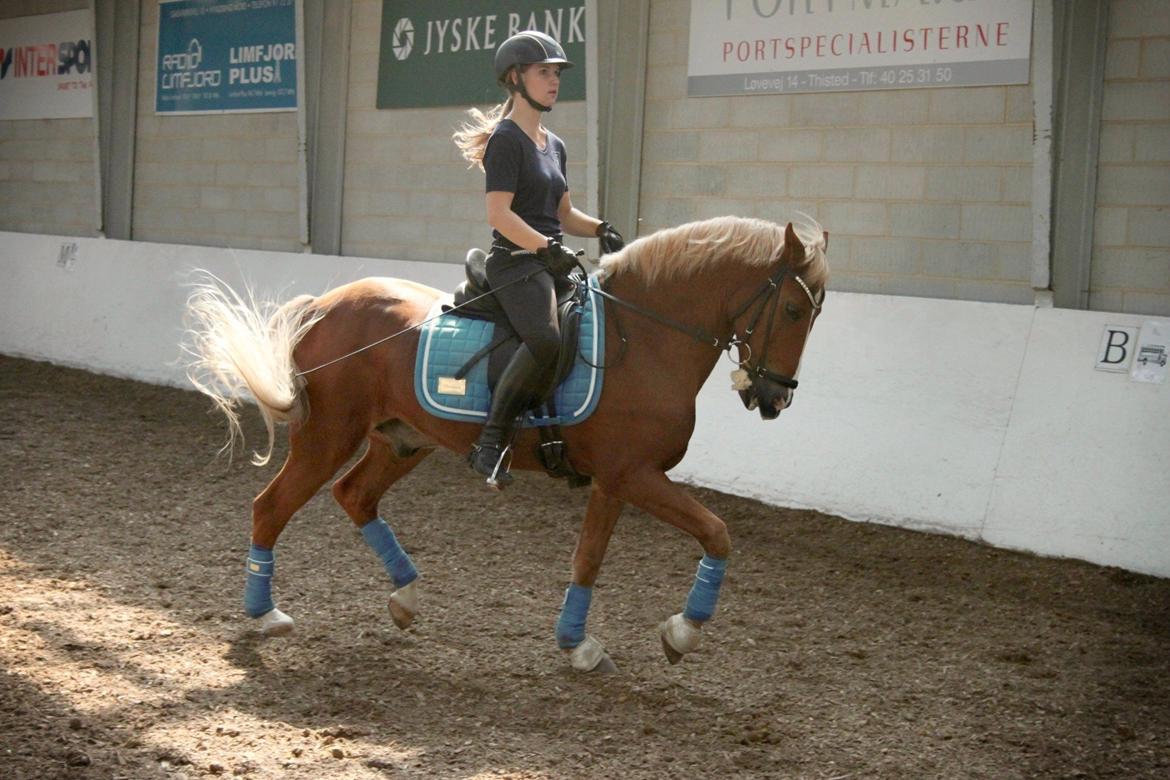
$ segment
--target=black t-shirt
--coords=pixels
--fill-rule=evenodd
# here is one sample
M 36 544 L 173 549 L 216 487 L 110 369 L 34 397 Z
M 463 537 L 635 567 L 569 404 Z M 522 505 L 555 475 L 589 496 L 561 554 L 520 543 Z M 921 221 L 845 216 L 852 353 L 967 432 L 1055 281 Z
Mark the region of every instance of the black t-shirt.
M 563 141 L 551 131 L 547 131 L 547 143 L 543 150 L 539 149 L 524 131 L 510 119 L 502 119 L 488 140 L 483 159 L 487 192 L 501 191 L 514 193 L 511 209 L 535 230 L 546 236 L 559 236 L 562 230 L 558 215 L 558 206 L 564 194 L 568 189 L 566 171 L 566 153 Z M 506 245 L 513 245 L 497 231 L 493 231 L 493 239 Z

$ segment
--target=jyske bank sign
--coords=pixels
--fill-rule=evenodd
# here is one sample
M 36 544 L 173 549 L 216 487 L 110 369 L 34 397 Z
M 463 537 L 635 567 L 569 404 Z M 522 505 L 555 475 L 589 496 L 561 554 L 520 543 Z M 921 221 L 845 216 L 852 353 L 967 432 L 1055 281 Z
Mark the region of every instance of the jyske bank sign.
M 421 4 L 414 0 L 383 0 L 377 96 L 377 108 L 401 108 L 480 105 L 501 102 L 506 94 L 496 85 L 493 65 L 495 49 L 511 35 L 527 30 L 539 30 L 558 40 L 576 67 L 567 71 L 561 81 L 560 100 L 580 100 L 585 98 L 585 8 L 583 0 L 457 0 Z

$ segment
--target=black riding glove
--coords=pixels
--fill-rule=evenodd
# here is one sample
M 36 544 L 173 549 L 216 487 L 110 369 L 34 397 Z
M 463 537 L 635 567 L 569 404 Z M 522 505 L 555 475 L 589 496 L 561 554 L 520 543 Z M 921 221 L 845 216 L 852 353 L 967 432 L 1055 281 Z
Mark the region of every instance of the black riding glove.
M 625 242 L 621 235 L 610 223 L 603 221 L 597 228 L 596 234 L 600 241 L 600 245 L 602 254 L 608 254 L 616 252 L 624 248 Z
M 572 251 L 563 246 L 559 241 L 550 238 L 547 247 L 539 249 L 536 254 L 554 276 L 567 276 L 578 266 L 578 258 Z

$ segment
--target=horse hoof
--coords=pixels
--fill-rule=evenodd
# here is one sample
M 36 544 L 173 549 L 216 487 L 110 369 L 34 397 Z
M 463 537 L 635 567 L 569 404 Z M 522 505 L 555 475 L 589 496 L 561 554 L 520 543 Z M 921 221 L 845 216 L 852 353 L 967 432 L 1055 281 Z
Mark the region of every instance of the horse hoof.
M 405 630 L 411 625 L 418 611 L 418 599 L 414 580 L 391 594 L 389 602 L 389 610 L 394 624 L 400 629 Z
M 677 665 L 683 658 L 683 654 L 673 648 L 669 643 L 666 637 L 665 630 L 665 624 L 663 624 L 663 628 L 660 632 L 660 638 L 663 650 L 670 665 Z
M 617 671 L 617 667 L 608 655 L 599 641 L 588 635 L 582 642 L 568 652 L 572 668 L 578 671 L 585 672 L 613 673 Z
M 594 673 L 604 673 L 602 674 L 616 673 L 618 670 L 616 665 L 608 655 L 604 655 L 592 671 Z
M 259 620 L 259 630 L 265 636 L 272 637 L 285 636 L 292 632 L 294 625 L 293 619 L 278 609 L 275 608 L 256 619 Z
M 389 610 L 393 621 L 396 627 L 403 630 L 407 629 L 412 623 L 416 614 L 408 610 L 395 600 L 392 596 L 389 602 Z
M 670 664 L 674 665 L 678 663 L 686 653 L 696 651 L 701 641 L 701 629 L 699 625 L 686 620 L 681 613 L 672 616 L 660 625 L 659 632 L 663 650 Z

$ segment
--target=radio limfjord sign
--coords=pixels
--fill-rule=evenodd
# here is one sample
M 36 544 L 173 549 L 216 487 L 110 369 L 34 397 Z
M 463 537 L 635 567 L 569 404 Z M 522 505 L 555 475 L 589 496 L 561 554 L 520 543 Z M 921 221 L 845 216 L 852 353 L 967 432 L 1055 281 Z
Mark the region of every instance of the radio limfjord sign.
M 585 96 L 585 8 L 583 0 L 455 0 L 439 3 L 420 3 L 415 0 L 383 0 L 378 80 L 376 105 L 379 109 L 476 105 L 502 102 L 504 93 L 495 83 L 493 64 L 495 49 L 511 35 L 526 30 L 539 30 L 558 40 L 576 67 L 564 72 L 559 100 L 582 100 Z
M 159 34 L 156 76 L 156 112 L 173 114 L 272 111 L 291 111 L 297 108 L 297 58 L 295 14 L 295 0 L 171 0 L 159 6 Z
M 1032 0 L 998 0 L 991 2 L 940 0 L 691 0 L 688 95 L 697 96 L 891 89 L 1028 83 L 1029 78 Z

